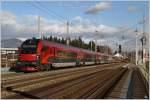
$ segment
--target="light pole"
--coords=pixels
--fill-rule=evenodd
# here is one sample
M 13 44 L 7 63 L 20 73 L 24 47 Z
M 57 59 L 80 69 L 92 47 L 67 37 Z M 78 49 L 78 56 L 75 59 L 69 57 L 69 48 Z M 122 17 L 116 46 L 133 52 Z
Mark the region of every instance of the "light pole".
M 142 47 L 142 63 L 145 63 L 144 54 L 145 56 L 145 48 L 146 42 L 146 38 L 143 32 L 143 35 L 141 39 Z
M 67 35 L 68 35 L 66 39 L 67 39 L 67 44 L 69 47 L 69 36 L 68 38 L 69 34 L 69 23 L 68 20 L 66 24 L 68 26 L 66 27 Z
M 41 23 L 40 22 L 41 20 L 39 19 L 41 19 L 39 15 L 38 17 L 38 31 L 39 39 L 41 39 L 41 31 L 40 33 L 41 29 L 40 31 L 41 26 L 40 25 Z
M 143 14 L 142 21 L 138 24 L 142 24 L 143 25 L 142 29 L 143 27 L 143 32 L 142 36 L 140 40 L 141 40 L 142 48 L 142 55 L 141 53 L 142 59 L 142 63 L 145 63 L 145 57 L 144 56 L 146 52 L 146 46 L 145 48 L 146 44 L 146 35 L 145 31 L 146 25 L 146 18 L 144 12 Z
M 92 50 L 92 44 L 93 42 L 91 40 L 90 44 L 91 42 L 90 47 L 91 45 L 91 52 Z
M 135 30 L 136 34 L 136 61 L 135 62 L 137 66 L 138 63 L 138 33 L 137 29 Z
M 97 52 L 97 39 L 95 39 L 95 52 Z
M 109 54 L 109 49 L 108 40 L 106 40 L 106 54 Z
M 97 40 L 95 36 L 95 52 L 97 52 Z M 98 33 L 100 31 L 95 30 L 95 33 Z M 107 50 L 106 49 L 106 51 L 107 51 Z
M 97 51 L 97 40 L 95 36 L 95 54 Z M 98 33 L 98 31 L 95 31 L 95 33 Z
M 142 22 L 141 22 L 137 24 L 142 24 L 143 26 L 143 37 L 141 38 L 142 46 L 142 62 L 145 62 L 145 58 L 144 60 L 143 56 L 144 55 L 146 51 L 145 52 L 146 47 L 145 49 L 146 42 L 145 30 L 146 26 L 146 22 L 145 13 L 143 12 L 141 12 L 143 16 L 142 18 Z M 132 12 L 137 12 L 135 11 L 129 11 Z M 143 43 L 144 41 L 145 43 L 145 44 Z

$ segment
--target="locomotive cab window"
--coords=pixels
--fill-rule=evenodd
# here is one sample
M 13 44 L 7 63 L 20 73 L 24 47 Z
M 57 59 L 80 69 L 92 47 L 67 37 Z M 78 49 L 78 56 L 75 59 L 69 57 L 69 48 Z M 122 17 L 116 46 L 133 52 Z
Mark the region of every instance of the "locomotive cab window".
M 36 53 L 37 49 L 38 40 L 33 40 L 29 39 L 25 41 L 21 46 L 21 53 L 26 54 L 31 54 Z

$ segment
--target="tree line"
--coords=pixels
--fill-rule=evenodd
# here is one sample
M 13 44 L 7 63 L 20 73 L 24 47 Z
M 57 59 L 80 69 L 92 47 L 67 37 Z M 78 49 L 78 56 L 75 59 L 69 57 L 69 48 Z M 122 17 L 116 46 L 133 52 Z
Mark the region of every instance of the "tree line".
M 84 42 L 81 37 L 80 37 L 76 39 L 72 39 L 68 38 L 69 42 L 69 45 L 75 47 L 82 48 L 83 49 L 95 51 L 95 42 L 94 41 L 90 41 L 87 43 Z M 50 37 L 46 36 L 41 37 L 43 38 L 41 39 L 46 40 L 53 42 L 64 44 L 68 43 L 67 42 L 67 39 L 65 38 L 60 38 L 53 36 L 48 36 Z M 110 47 L 106 45 L 101 46 L 103 45 L 98 45 L 97 43 L 97 52 L 105 53 L 112 54 L 112 51 Z

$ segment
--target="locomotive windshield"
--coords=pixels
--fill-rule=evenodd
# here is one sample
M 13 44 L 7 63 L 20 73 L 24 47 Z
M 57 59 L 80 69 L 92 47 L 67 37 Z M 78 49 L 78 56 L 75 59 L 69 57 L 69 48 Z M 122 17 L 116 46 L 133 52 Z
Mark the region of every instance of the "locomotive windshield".
M 30 40 L 26 40 L 25 43 L 24 41 L 21 47 L 21 53 L 26 54 L 32 54 L 36 53 L 38 44 L 38 40 L 36 39 L 28 39 Z

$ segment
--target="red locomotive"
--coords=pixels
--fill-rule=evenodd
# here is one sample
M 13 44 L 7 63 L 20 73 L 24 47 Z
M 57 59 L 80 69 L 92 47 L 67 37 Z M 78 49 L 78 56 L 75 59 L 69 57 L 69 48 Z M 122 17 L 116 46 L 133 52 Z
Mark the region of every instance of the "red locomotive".
M 19 49 L 19 55 L 18 60 L 15 66 L 15 67 L 12 68 L 19 71 L 30 72 L 37 71 L 50 70 L 54 67 L 59 67 L 76 66 L 84 65 L 95 64 L 105 62 L 109 59 L 109 55 L 104 54 L 100 53 L 97 53 L 90 51 L 82 49 L 57 43 L 51 42 L 47 40 L 36 39 L 32 38 L 34 39 L 28 39 L 22 43 L 21 47 Z

